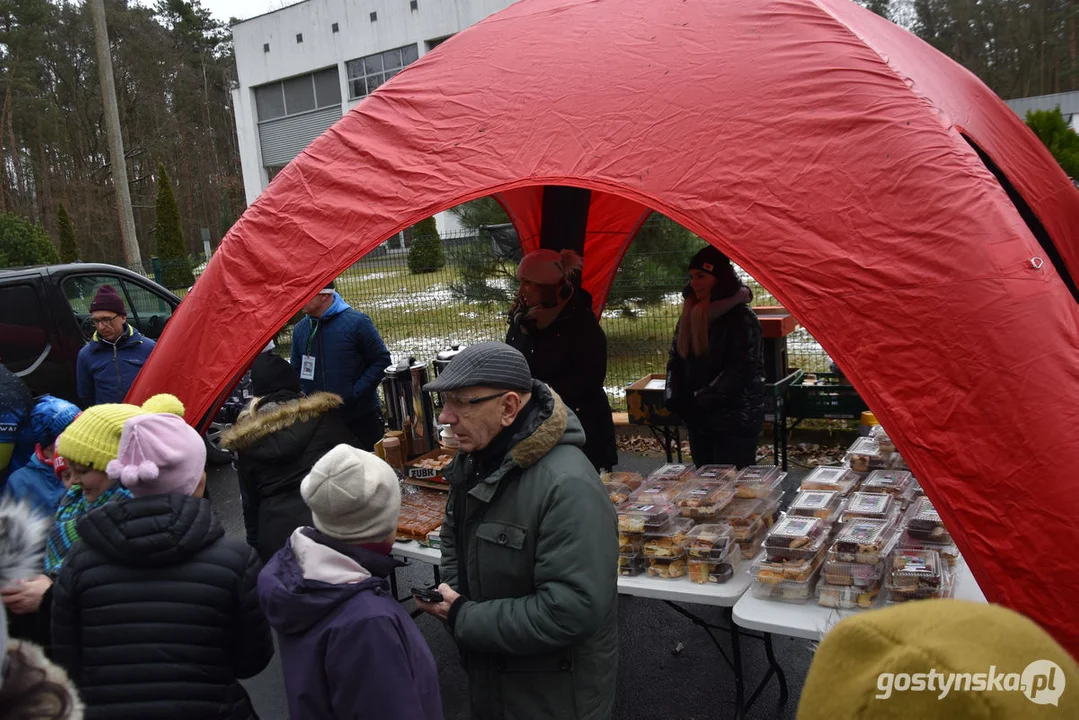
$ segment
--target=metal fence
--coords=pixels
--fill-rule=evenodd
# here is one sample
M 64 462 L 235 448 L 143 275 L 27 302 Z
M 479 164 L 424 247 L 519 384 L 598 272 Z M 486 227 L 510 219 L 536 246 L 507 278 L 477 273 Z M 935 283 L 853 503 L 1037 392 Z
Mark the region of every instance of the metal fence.
M 507 311 L 516 288 L 515 271 L 517 259 L 491 234 L 483 230 L 442 237 L 445 265 L 430 272 L 414 273 L 409 270 L 408 251 L 381 246 L 338 276 L 335 288 L 350 305 L 370 315 L 395 361 L 410 357 L 430 363 L 439 351 L 451 346 L 504 339 L 507 328 Z M 631 246 L 615 281 L 600 323 L 608 338 L 608 370 L 606 387 L 614 409 L 625 410 L 625 387 L 648 373 L 665 373 L 669 347 L 681 310 L 681 289 L 685 284 L 688 259 L 704 243 L 690 236 L 689 242 L 676 250 L 652 249 Z M 826 372 L 830 361 L 821 347 L 802 327 L 788 338 L 789 366 Z M 755 305 L 778 305 L 770 294 L 743 271 L 738 271 L 753 292 Z M 292 323 L 282 328 L 276 338 L 279 345 L 286 348 L 291 341 Z M 657 216 L 646 227 L 663 232 L 673 222 Z M 190 262 L 196 277 L 206 266 L 200 257 Z M 143 268 L 148 277 L 162 276 L 162 269 Z M 633 244 L 645 242 L 640 234 Z M 174 288 L 181 295 L 186 288 Z

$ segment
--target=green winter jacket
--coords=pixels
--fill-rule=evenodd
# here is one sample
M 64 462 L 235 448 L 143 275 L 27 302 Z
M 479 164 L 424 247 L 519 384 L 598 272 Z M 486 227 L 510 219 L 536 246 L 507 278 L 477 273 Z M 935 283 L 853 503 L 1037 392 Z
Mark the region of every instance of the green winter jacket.
M 547 386 L 536 381 L 533 390 L 534 407 L 499 467 L 468 490 L 475 463 L 469 454 L 460 454 L 444 472 L 451 485 L 441 536 L 443 579 L 468 599 L 457 611 L 452 627 L 468 676 L 473 715 L 480 720 L 582 719 L 597 720 L 611 717 L 615 695 L 617 670 L 617 517 L 595 470 L 582 451 L 585 436 L 576 417 Z M 464 505 L 464 517 L 457 517 L 454 508 Z

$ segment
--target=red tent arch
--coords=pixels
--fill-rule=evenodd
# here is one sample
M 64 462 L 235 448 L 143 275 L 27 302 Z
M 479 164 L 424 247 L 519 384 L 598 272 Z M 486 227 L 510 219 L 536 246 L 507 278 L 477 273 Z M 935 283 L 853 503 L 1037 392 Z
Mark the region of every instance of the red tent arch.
M 523 0 L 446 42 L 360 104 L 284 170 L 235 226 L 173 319 L 131 393 L 133 401 L 166 389 L 182 397 L 192 418 L 203 417 L 269 337 L 323 284 L 390 235 L 432 214 L 473 198 L 494 193 L 508 209 L 527 250 L 543 237 L 544 186 L 569 186 L 591 190 L 584 227 L 585 284 L 601 306 L 628 240 L 649 208 L 664 213 L 725 251 L 784 302 L 836 359 L 891 432 L 950 527 L 988 598 L 1025 612 L 1079 656 L 1079 557 L 1079 480 L 1079 311 L 1068 285 L 1079 276 L 1079 196 L 1045 150 L 1006 106 L 971 75 L 909 34 L 844 0 L 775 0 L 753 4 L 731 0 Z M 1042 246 L 966 138 L 999 168 L 1045 231 Z

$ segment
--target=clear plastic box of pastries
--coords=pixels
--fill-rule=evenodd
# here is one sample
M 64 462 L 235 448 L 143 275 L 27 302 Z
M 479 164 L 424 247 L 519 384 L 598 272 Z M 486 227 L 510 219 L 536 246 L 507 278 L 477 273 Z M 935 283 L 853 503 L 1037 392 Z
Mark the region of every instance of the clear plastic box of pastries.
M 819 605 L 826 607 L 838 609 L 869 609 L 877 605 L 881 591 L 880 577 L 878 576 L 875 584 L 867 586 L 836 585 L 827 583 L 826 570 L 817 586 L 816 593 Z
M 684 483 L 660 481 L 649 479 L 630 495 L 630 500 L 638 502 L 658 502 L 673 503 L 674 499 L 684 490 Z
M 845 496 L 858 485 L 858 479 L 848 467 L 838 467 L 822 466 L 814 469 L 803 479 L 800 485 L 800 490 L 813 490 L 837 492 Z
M 631 490 L 635 490 L 641 486 L 644 482 L 644 478 L 641 474 L 634 472 L 626 472 L 617 471 L 613 472 L 605 472 L 600 475 L 602 481 L 605 485 L 610 484 L 622 484 L 628 486 Z
M 735 536 L 736 540 L 746 540 L 760 533 L 764 527 L 763 516 L 766 508 L 763 502 L 753 499 L 735 499 L 718 513 L 717 519 L 730 525 Z
M 859 437 L 849 448 L 844 458 L 844 462 L 848 464 L 852 471 L 859 472 L 864 472 L 885 467 L 890 456 L 883 453 L 877 441 L 867 437 Z
M 961 558 L 960 552 L 955 542 L 935 542 L 919 539 L 910 535 L 909 528 L 900 532 L 898 547 L 902 550 L 931 550 L 937 552 L 943 564 L 948 568 L 954 570 L 958 565 Z
M 844 523 L 857 518 L 861 518 L 887 520 L 893 522 L 897 519 L 898 507 L 893 497 L 885 493 L 856 492 L 851 495 L 843 511 L 841 519 Z
M 737 471 L 736 466 L 724 464 L 710 464 L 696 468 L 692 473 L 691 477 L 698 480 L 719 481 L 729 481 L 733 479 Z
M 884 559 L 872 565 L 859 563 L 839 562 L 831 559 L 832 555 L 828 552 L 822 570 L 822 581 L 829 584 L 839 586 L 869 587 L 875 585 L 880 585 L 886 563 Z
M 783 493 L 781 489 L 778 489 L 770 495 L 761 499 L 762 505 L 762 521 L 768 530 L 780 519 L 781 515 L 780 509 Z M 785 473 L 780 477 L 785 477 Z
M 765 551 L 769 560 L 797 560 L 814 558 L 822 554 L 828 539 L 828 525 L 818 518 L 785 516 L 768 533 L 764 543 Z
M 622 576 L 636 576 L 645 572 L 646 566 L 646 559 L 638 553 L 633 553 L 629 554 L 620 554 L 618 564 L 618 574 Z
M 871 428 L 869 436 L 877 442 L 883 452 L 887 454 L 893 453 L 897 451 L 896 447 L 884 427 L 880 425 L 876 425 Z
M 693 465 L 668 463 L 653 471 L 646 480 L 651 481 L 657 480 L 664 481 L 677 481 L 689 476 L 693 470 Z
M 735 477 L 734 482 L 736 489 L 736 497 L 741 498 L 763 498 L 772 494 L 782 483 L 783 475 L 778 467 L 774 465 L 745 466 Z
M 951 536 L 946 529 L 939 513 L 928 498 L 923 496 L 913 502 L 905 517 L 905 525 L 910 536 L 918 540 L 944 544 L 952 544 Z
M 664 502 L 638 502 L 630 500 L 617 507 L 618 521 L 618 528 L 620 533 L 642 533 L 647 529 L 659 528 L 679 515 L 678 509 L 672 505 Z
M 819 553 L 814 556 L 806 558 L 771 558 L 767 557 L 754 563 L 752 570 L 753 575 L 758 581 L 766 583 L 775 583 L 783 581 L 803 582 L 817 575 L 823 563 L 823 554 Z
M 945 597 L 948 589 L 939 554 L 932 550 L 899 550 L 891 557 L 885 586 L 889 592 L 889 598 L 892 602 Z
M 843 497 L 839 492 L 810 490 L 799 492 L 788 508 L 788 513 L 793 516 L 804 517 L 817 517 L 830 524 L 837 520 L 843 503 Z
M 706 559 L 689 557 L 687 561 L 689 578 L 694 582 L 701 584 L 722 584 L 728 582 L 734 575 L 741 559 L 739 548 L 735 544 L 724 559 Z
M 735 543 L 738 547 L 742 557 L 747 560 L 755 558 L 760 554 L 767 534 L 767 529 L 761 524 L 757 532 L 742 539 L 735 539 Z
M 656 577 L 666 579 L 681 577 L 687 574 L 688 568 L 685 555 L 671 558 L 652 558 L 648 559 L 648 563 L 647 572 L 649 577 Z
M 610 483 L 605 485 L 610 499 L 615 506 L 619 505 L 627 501 L 632 493 L 632 490 L 627 485 L 620 483 Z
M 913 482 L 913 477 L 910 472 L 902 470 L 874 470 L 867 477 L 861 487 L 862 492 L 886 493 L 891 495 L 898 500 L 908 498 Z
M 643 532 L 626 532 L 619 530 L 618 536 L 620 553 L 629 554 L 635 554 L 640 552 L 643 545 Z
M 734 497 L 734 491 L 729 483 L 712 481 L 691 481 L 684 483 L 682 492 L 674 499 L 674 503 L 680 510 L 684 517 L 699 519 L 714 519 L 720 511 L 726 507 Z
M 693 521 L 687 518 L 678 517 L 662 527 L 654 530 L 646 531 L 643 535 L 642 555 L 648 558 L 663 558 L 679 556 L 685 554 L 685 546 L 688 538 L 688 534 L 694 526 Z
M 735 545 L 734 533 L 730 525 L 723 523 L 698 525 L 689 531 L 686 546 L 689 558 L 720 560 L 727 557 Z
M 814 594 L 815 586 L 819 575 L 815 571 L 806 581 L 779 580 L 772 582 L 770 576 L 764 581 L 757 579 L 751 583 L 751 591 L 754 596 L 761 599 L 800 604 L 806 603 Z
M 870 565 L 874 565 L 882 561 L 898 545 L 899 533 L 890 521 L 883 519 L 855 518 L 843 524 L 828 552 L 829 561 Z

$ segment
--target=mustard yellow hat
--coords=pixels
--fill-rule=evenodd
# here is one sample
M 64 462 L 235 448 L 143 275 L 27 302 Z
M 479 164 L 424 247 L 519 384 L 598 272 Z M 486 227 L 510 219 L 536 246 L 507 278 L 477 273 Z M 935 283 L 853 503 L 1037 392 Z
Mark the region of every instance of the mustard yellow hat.
M 811 665 L 798 706 L 797 720 L 989 720 L 1079 718 L 1079 669 L 1071 656 L 1042 628 L 1029 619 L 1002 606 L 953 600 L 924 600 L 855 615 L 839 622 L 823 639 Z
M 108 463 L 117 458 L 123 425 L 129 418 L 150 413 L 169 413 L 184 417 L 184 407 L 179 399 L 170 394 L 159 394 L 150 398 L 141 406 L 119 403 L 92 406 L 78 415 L 74 421 L 61 433 L 56 444 L 56 453 L 70 461 L 104 472 Z

